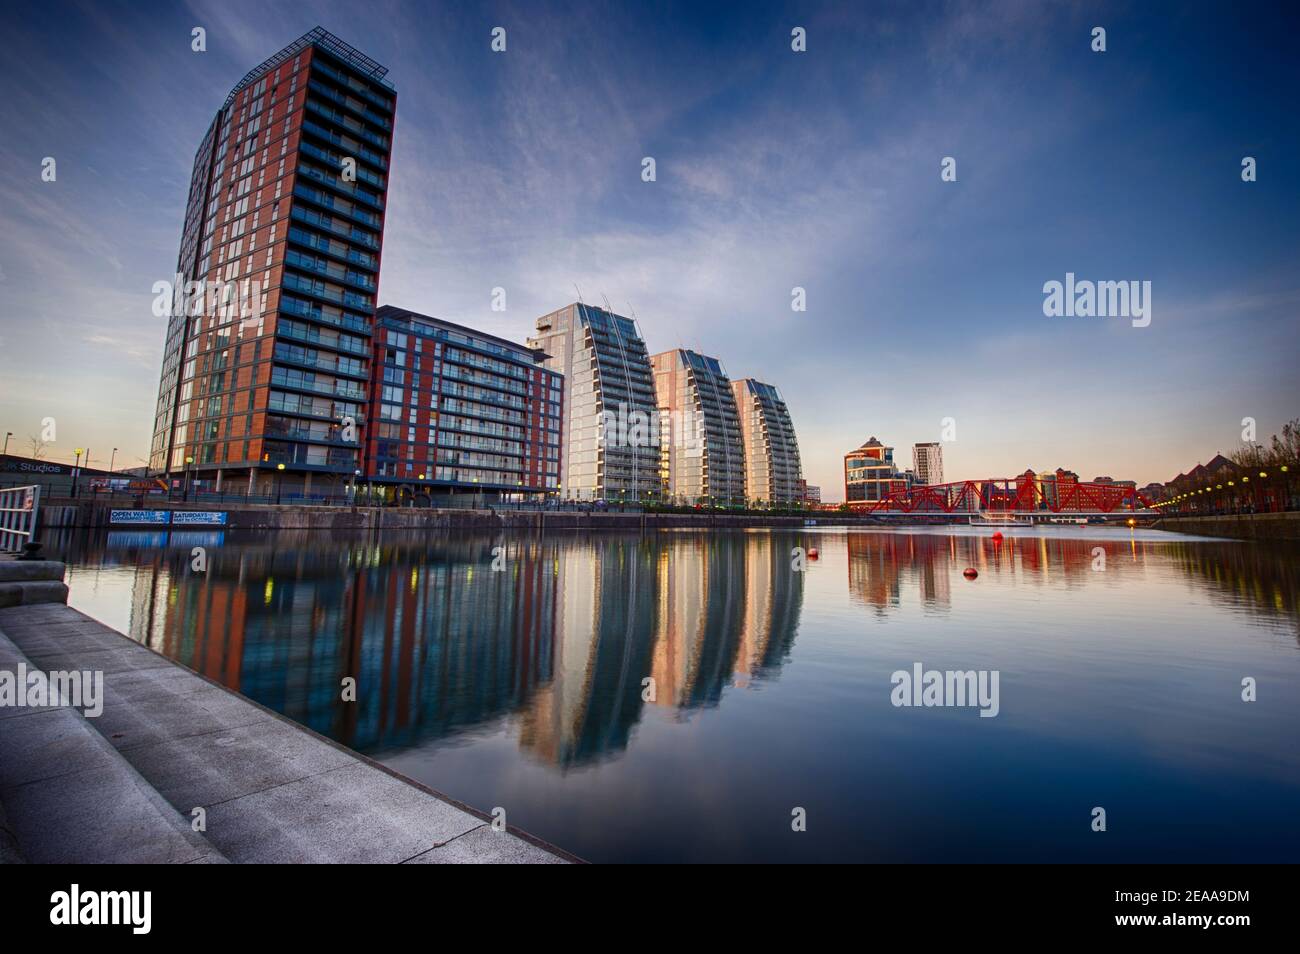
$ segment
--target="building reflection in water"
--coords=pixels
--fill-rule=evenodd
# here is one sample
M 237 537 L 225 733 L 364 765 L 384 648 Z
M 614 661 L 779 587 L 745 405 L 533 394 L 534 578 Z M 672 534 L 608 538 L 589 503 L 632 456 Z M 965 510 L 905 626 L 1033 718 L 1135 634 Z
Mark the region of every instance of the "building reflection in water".
M 1173 557 L 1188 577 L 1203 584 L 1212 597 L 1253 619 L 1270 622 L 1280 617 L 1290 620 L 1296 641 L 1300 645 L 1300 545 L 1293 541 L 1272 541 L 1262 546 L 1250 544 L 1228 545 L 1212 551 L 1205 546 L 1180 540 L 1170 546 Z
M 1060 804 L 1092 805 L 1097 777 L 1134 796 L 1121 861 L 1162 858 L 1170 829 L 1198 836 L 1178 849 L 1225 861 L 1252 852 L 1285 861 L 1293 844 L 1276 838 L 1294 812 L 1296 699 L 1277 688 L 1295 684 L 1300 596 L 1300 550 L 1275 543 L 1208 540 L 1118 528 L 1058 528 L 1006 533 L 1001 543 L 974 529 L 847 531 L 818 528 L 764 531 L 349 536 L 324 533 L 117 533 L 45 543 L 68 558 L 72 603 L 217 680 L 473 805 L 510 805 L 515 822 L 594 860 L 1052 860 L 1083 860 L 1080 838 L 1051 821 Z M 967 712 L 904 714 L 889 705 L 889 673 L 919 658 L 929 666 L 1000 669 L 1006 705 L 992 724 Z M 794 839 L 781 836 L 792 804 L 808 804 L 830 822 Z M 1010 827 L 988 824 L 987 805 L 1009 798 Z M 791 567 L 794 546 L 821 550 L 803 574 Z M 1240 704 L 1240 679 L 1259 680 L 1260 705 Z M 356 704 L 340 701 L 346 677 L 358 678 Z M 207 572 L 190 569 L 194 546 L 208 550 Z M 1036 782 L 1007 787 L 1004 776 L 1020 772 Z M 1222 817 L 1253 820 L 1254 826 L 1215 826 Z M 503 570 L 493 571 L 493 548 L 504 547 Z
M 959 580 L 965 568 L 974 568 L 982 575 L 989 574 L 1002 581 L 1037 587 L 1083 585 L 1107 579 L 1095 575 L 1100 568 L 1117 570 L 1142 565 L 1152 552 L 1150 541 L 1140 541 L 1119 529 L 1112 538 L 1096 536 L 1088 538 L 1006 534 L 1000 542 L 992 539 L 991 535 L 847 533 L 848 583 L 851 600 L 874 608 L 882 616 L 902 605 L 906 592 L 914 592 L 926 611 L 945 612 L 951 606 L 953 580 Z
M 696 534 L 492 537 L 413 536 L 375 542 L 321 541 L 307 533 L 282 532 L 275 537 L 242 536 L 234 543 L 206 534 L 109 534 L 108 550 L 134 567 L 131 636 L 234 690 L 362 752 L 395 749 L 518 718 L 520 746 L 534 757 L 562 766 L 579 765 L 623 750 L 648 704 L 685 714 L 719 702 L 725 689 L 771 678 L 789 655 L 798 627 L 804 576 L 792 570 L 788 541 L 765 532 L 734 537 Z M 207 571 L 189 571 L 191 547 L 209 547 Z M 356 678 L 356 704 L 342 702 L 346 677 Z M 502 571 L 492 570 L 494 546 L 506 548 Z
M 544 760 L 565 765 L 589 760 L 603 753 L 624 748 L 641 713 L 641 680 L 648 670 L 654 631 L 653 556 L 650 542 L 637 539 L 595 537 L 584 547 L 560 547 L 556 563 L 561 595 L 551 636 L 557 666 L 546 686 L 530 700 L 521 719 L 520 744 Z
M 580 766 L 627 748 L 637 723 L 657 711 L 682 719 L 721 702 L 726 689 L 753 687 L 776 674 L 792 651 L 803 607 L 805 575 L 791 569 L 791 546 L 808 543 L 796 533 L 523 535 L 399 535 L 378 540 L 281 531 L 278 535 L 122 532 L 64 547 L 74 568 L 118 566 L 131 573 L 129 634 L 172 658 L 360 751 L 376 753 L 513 725 L 528 756 L 561 767 Z M 825 570 L 845 559 L 850 599 L 884 617 L 912 602 L 928 613 L 949 613 L 964 568 L 976 567 L 982 579 L 1031 587 L 1109 585 L 1155 561 L 1178 566 L 1186 578 L 1250 617 L 1300 616 L 1300 563 L 1293 548 L 1163 537 L 1153 541 L 1115 530 L 1114 536 L 990 535 L 953 533 L 856 533 L 818 535 Z M 208 551 L 207 572 L 192 572 L 189 561 L 195 545 Z M 357 678 L 357 703 L 342 703 L 343 680 Z M 503 570 L 493 571 L 493 547 L 505 547 Z M 1095 571 L 1100 551 L 1108 572 Z

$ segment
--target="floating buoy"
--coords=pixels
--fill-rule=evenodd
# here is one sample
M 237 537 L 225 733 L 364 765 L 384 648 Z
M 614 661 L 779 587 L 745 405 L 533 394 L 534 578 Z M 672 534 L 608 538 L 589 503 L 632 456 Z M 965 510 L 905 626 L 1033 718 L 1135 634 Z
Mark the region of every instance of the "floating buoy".
M 809 548 L 807 551 L 807 556 L 811 559 L 817 559 L 819 554 L 818 548 Z
M 969 567 L 964 570 L 963 575 L 968 579 L 974 579 L 979 575 L 976 569 Z
M 991 538 L 995 542 L 1001 542 L 1003 539 L 1003 534 L 999 531 L 995 531 Z

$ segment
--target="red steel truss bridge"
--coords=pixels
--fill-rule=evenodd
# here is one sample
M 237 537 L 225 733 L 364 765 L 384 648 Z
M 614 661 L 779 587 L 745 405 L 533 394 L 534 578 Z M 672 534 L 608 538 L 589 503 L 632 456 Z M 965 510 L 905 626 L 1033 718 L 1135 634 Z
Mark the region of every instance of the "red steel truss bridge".
M 1118 518 L 1132 515 L 1156 516 L 1157 512 L 1143 495 L 1131 485 L 1105 482 L 1061 481 L 1031 479 L 1027 476 L 996 478 L 931 485 L 916 485 L 909 489 L 894 490 L 881 499 L 872 501 L 850 501 L 849 506 L 854 512 L 881 515 L 924 515 L 962 517 L 976 517 L 983 515 L 1025 516 L 1043 519 L 1056 517 L 1097 518 Z

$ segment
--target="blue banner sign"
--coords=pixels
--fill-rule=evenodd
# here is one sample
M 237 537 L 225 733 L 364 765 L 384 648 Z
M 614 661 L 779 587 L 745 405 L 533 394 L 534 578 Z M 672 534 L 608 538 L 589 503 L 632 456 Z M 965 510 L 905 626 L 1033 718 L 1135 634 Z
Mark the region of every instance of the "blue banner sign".
M 183 511 L 174 511 L 172 515 L 172 525 L 227 525 L 227 512 L 199 511 L 195 512 Z
M 166 524 L 170 522 L 171 515 L 169 511 L 157 510 L 112 510 L 110 520 L 111 524 Z

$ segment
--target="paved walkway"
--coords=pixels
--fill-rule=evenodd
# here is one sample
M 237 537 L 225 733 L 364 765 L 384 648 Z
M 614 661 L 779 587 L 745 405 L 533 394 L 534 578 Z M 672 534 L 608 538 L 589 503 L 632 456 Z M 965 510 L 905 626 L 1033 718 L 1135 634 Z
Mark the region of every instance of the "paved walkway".
M 0 609 L 0 671 L 16 672 L 19 662 L 40 670 L 103 671 L 103 713 L 89 719 L 73 708 L 0 708 L 0 819 L 27 861 L 471 863 L 561 863 L 576 860 L 521 833 L 494 830 L 485 818 L 202 677 L 63 604 L 43 604 Z M 207 816 L 204 832 L 191 831 L 196 807 Z

